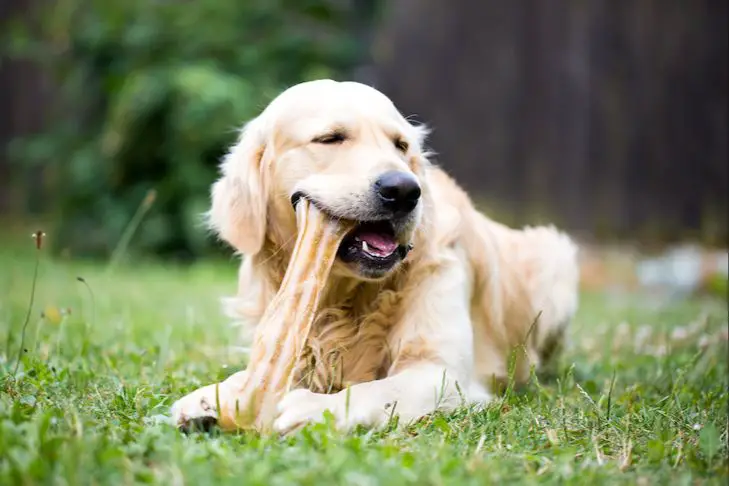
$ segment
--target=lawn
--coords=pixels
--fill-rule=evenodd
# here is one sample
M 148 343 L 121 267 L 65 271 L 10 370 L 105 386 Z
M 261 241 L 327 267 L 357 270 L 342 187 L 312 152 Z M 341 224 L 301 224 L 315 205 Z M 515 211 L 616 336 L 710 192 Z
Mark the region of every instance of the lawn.
M 521 390 L 510 390 L 483 411 L 463 409 L 451 414 L 436 415 L 406 428 L 342 435 L 325 424 L 309 427 L 289 438 L 210 434 L 182 435 L 164 421 L 171 402 L 202 384 L 225 377 L 245 363 L 236 347 L 236 331 L 219 312 L 218 297 L 234 292 L 236 269 L 234 261 L 209 263 L 185 268 L 155 263 L 123 264 L 110 271 L 105 265 L 51 258 L 42 251 L 34 300 L 18 364 L 22 332 L 31 293 L 36 251 L 31 241 L 25 246 L 0 248 L 0 484 L 291 484 L 473 484 L 508 483 L 645 484 L 726 484 L 729 474 L 727 440 L 727 308 L 725 300 L 672 298 L 636 293 L 585 294 L 558 377 L 540 381 L 535 378 Z

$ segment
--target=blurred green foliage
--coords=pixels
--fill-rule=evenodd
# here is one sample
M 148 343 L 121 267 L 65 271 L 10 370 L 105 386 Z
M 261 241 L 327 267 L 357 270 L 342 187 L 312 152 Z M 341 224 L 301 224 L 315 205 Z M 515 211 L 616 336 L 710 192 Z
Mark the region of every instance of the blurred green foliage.
M 105 256 L 113 250 L 128 223 L 152 189 L 156 194 L 155 200 L 129 246 L 132 252 L 192 258 L 217 247 L 202 226 L 201 213 L 207 209 L 209 188 L 217 173 L 217 164 L 243 122 L 258 113 L 273 96 L 286 87 L 306 79 L 343 76 L 357 64 L 365 48 L 355 35 L 376 20 L 377 3 L 368 1 L 337 2 L 324 0 L 92 0 L 59 0 L 50 3 L 40 13 L 38 23 L 16 23 L 9 30 L 15 54 L 42 62 L 49 72 L 61 98 L 54 119 L 44 134 L 14 144 L 14 152 L 24 164 L 41 166 L 49 193 L 42 198 L 49 202 L 58 227 L 52 229 L 56 251 L 66 249 L 77 255 Z
M 720 298 L 725 298 L 729 297 L 729 279 L 724 275 L 717 273 L 709 278 L 706 284 L 706 290 L 708 293 Z

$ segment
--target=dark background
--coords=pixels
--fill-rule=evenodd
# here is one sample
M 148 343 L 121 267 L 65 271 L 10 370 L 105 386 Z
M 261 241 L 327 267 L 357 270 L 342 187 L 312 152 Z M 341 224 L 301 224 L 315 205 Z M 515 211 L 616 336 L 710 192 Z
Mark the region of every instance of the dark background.
M 6 1 L 0 4 L 5 50 L 0 68 L 0 101 L 5 115 L 0 119 L 0 212 L 12 221 L 43 217 L 52 222 L 55 248 L 81 255 L 109 255 L 126 232 L 132 234 L 130 251 L 168 257 L 192 258 L 217 249 L 198 224 L 220 156 L 235 136 L 234 129 L 255 114 L 282 89 L 297 82 L 318 77 L 349 78 L 372 84 L 390 96 L 404 113 L 435 128 L 430 142 L 439 162 L 465 186 L 484 209 L 510 224 L 556 223 L 580 235 L 605 240 L 619 239 L 649 244 L 691 239 L 723 247 L 727 237 L 727 67 L 729 2 L 673 0 L 484 0 L 310 1 L 168 0 Z

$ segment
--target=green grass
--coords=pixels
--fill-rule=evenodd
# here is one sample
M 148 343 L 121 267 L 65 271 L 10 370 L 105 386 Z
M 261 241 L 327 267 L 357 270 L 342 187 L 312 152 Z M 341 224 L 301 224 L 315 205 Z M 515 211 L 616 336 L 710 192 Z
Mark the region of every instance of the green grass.
M 226 376 L 244 364 L 235 351 L 236 331 L 219 312 L 218 298 L 234 291 L 237 270 L 233 261 L 181 268 L 158 264 L 121 265 L 109 276 L 103 266 L 41 257 L 34 307 L 29 321 L 17 376 L 13 376 L 33 276 L 34 248 L 0 250 L 0 484 L 284 484 L 475 484 L 506 483 L 725 484 L 729 476 L 727 441 L 727 341 L 720 335 L 727 325 L 727 302 L 704 299 L 662 301 L 647 295 L 584 295 L 559 376 L 549 381 L 532 380 L 524 389 L 510 392 L 482 411 L 463 409 L 452 414 L 436 415 L 406 429 L 341 435 L 326 425 L 310 426 L 291 438 L 212 434 L 184 436 L 163 422 L 171 402 L 197 387 Z

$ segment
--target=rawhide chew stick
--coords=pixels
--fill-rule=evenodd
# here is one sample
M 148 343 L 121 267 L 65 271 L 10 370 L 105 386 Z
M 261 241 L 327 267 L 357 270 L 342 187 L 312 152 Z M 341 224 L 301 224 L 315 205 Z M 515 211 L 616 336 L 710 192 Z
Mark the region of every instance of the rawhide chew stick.
M 224 429 L 231 429 L 255 427 L 260 430 L 268 429 L 274 419 L 277 402 L 292 386 L 293 372 L 307 340 L 319 303 L 321 293 L 325 286 L 340 243 L 353 226 L 352 222 L 333 219 L 316 208 L 310 201 L 302 197 L 296 205 L 297 229 L 299 234 L 281 286 L 257 326 L 245 381 L 237 395 L 238 402 L 221 404 L 218 423 Z

